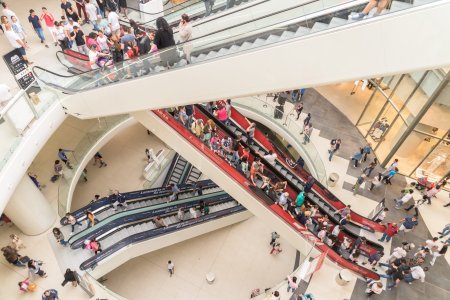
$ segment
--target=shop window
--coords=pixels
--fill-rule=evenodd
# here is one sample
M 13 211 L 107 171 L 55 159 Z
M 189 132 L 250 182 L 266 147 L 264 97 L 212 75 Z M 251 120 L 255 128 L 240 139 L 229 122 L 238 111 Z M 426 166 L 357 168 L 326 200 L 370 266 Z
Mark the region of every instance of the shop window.
M 362 135 L 366 136 L 369 132 L 372 126 L 376 120 L 377 116 L 383 107 L 383 106 L 387 101 L 387 99 L 381 91 L 375 90 L 373 96 L 368 104 L 368 105 L 360 119 L 357 125 L 358 128 L 362 134 Z
M 389 103 L 387 103 L 379 117 L 373 125 L 369 131 L 368 140 L 372 143 L 372 147 L 376 147 L 377 144 L 385 140 L 387 132 L 392 130 L 390 128 L 394 120 L 398 113 L 394 107 Z
M 378 139 L 374 141 L 379 143 L 378 147 L 374 150 L 379 160 L 382 161 L 386 158 L 392 149 L 396 144 L 402 135 L 405 131 L 407 127 L 403 120 L 398 117 L 394 123 L 391 123 L 393 119 L 392 116 L 386 115 L 384 123 L 388 129 L 383 132 L 379 129 L 375 129 L 371 135 Z M 391 107 L 390 111 L 394 109 Z
M 417 169 L 413 175 L 414 177 L 419 178 L 424 176 L 428 176 L 428 180 L 436 182 L 450 172 L 450 140 L 442 140 L 439 144 L 430 154 Z

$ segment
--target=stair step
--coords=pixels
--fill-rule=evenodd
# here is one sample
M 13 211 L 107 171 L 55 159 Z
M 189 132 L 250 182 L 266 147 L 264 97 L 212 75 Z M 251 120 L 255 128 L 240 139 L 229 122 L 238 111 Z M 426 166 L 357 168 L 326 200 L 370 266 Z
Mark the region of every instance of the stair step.
M 312 28 L 311 29 L 311 33 L 321 31 L 327 29 L 329 25 L 325 23 L 319 22 L 315 22 Z
M 307 34 L 310 33 L 310 29 L 306 27 L 300 26 L 297 30 L 295 34 L 297 36 L 302 36 Z
M 249 49 L 252 47 L 252 43 L 246 42 L 244 42 L 240 47 L 239 51 L 241 51 Z
M 402 10 L 407 9 L 413 6 L 412 4 L 404 2 L 398 1 L 392 1 L 391 8 L 390 6 L 389 12 L 393 12 Z
M 272 35 L 268 35 L 270 36 L 266 39 L 265 44 L 269 44 L 274 43 L 280 40 L 280 36 L 274 35 L 275 34 L 270 34 Z
M 340 26 L 344 25 L 348 23 L 348 20 L 336 17 L 333 17 L 330 22 L 329 24 L 329 28 L 337 27 Z
M 280 37 L 280 41 L 282 40 L 286 40 L 291 38 L 295 36 L 295 33 L 291 31 L 286 30 L 286 31 L 283 32 Z

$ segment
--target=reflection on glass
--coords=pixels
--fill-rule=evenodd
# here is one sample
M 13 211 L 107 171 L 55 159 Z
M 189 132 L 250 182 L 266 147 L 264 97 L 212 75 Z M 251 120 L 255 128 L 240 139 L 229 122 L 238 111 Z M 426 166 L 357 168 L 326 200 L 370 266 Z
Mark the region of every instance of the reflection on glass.
M 359 121 L 357 125 L 357 126 L 361 133 L 365 136 L 369 131 L 376 118 L 383 106 L 386 102 L 387 100 L 385 96 L 378 90 L 375 90 L 374 94 L 363 115 Z
M 393 125 L 388 122 L 392 122 L 392 119 L 385 119 L 386 126 L 391 127 L 388 132 L 387 130 L 381 133 L 377 133 L 381 130 L 375 129 L 371 135 L 376 135 L 377 138 L 380 134 L 382 136 L 374 142 L 380 142 L 379 146 L 375 150 L 377 156 L 380 161 L 384 160 L 398 141 L 406 129 L 407 127 L 401 118 L 397 118 Z M 392 107 L 389 111 L 393 111 Z M 404 173 L 403 169 L 401 172 Z
M 383 110 L 379 118 L 373 125 L 369 131 L 368 139 L 372 142 L 372 146 L 375 147 L 379 143 L 385 139 L 385 136 L 392 123 L 394 119 L 397 115 L 397 111 L 389 102 Z
M 446 141 L 442 141 L 417 169 L 414 175 L 418 178 L 422 177 L 426 175 L 430 181 L 436 182 L 437 181 L 448 173 L 450 169 L 450 141 Z
M 436 144 L 439 140 L 420 133 L 413 131 L 407 138 L 395 154 L 394 157 L 399 159 L 400 162 L 399 165 L 401 169 L 400 172 L 403 174 L 410 174 L 420 163 L 423 159 Z

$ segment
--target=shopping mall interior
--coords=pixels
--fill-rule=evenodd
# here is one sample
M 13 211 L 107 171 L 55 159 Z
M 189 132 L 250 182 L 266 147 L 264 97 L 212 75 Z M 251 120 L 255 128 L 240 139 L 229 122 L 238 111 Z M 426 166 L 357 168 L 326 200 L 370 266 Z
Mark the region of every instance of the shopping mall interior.
M 338 1 L 258 0 L 174 0 L 124 1 L 25 0 L 8 2 L 2 6 L 0 93 L 0 239 L 2 251 L 0 299 L 106 299 L 110 300 L 209 299 L 333 300 L 356 299 L 450 299 L 450 238 L 450 57 L 448 32 L 449 0 Z M 60 39 L 48 20 L 60 22 L 62 13 L 72 20 L 62 25 Z M 161 31 L 171 33 L 174 44 L 162 47 L 159 43 Z M 107 50 L 101 48 L 99 28 L 108 35 Z M 158 20 L 163 17 L 171 29 L 165 29 Z M 61 7 L 71 2 L 74 14 Z M 70 23 L 79 16 L 79 30 Z M 116 60 L 115 52 L 122 52 L 123 60 Z M 91 20 L 89 8 L 99 15 Z M 29 14 L 33 8 L 40 22 Z M 145 37 L 150 48 L 143 52 Z M 44 6 L 50 14 L 41 14 Z

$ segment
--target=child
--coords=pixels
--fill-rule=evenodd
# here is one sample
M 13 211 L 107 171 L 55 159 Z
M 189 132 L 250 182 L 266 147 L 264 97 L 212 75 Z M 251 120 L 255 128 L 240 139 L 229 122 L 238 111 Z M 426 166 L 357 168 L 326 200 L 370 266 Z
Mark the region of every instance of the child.
M 11 234 L 10 236 L 11 240 L 11 247 L 17 250 L 19 250 L 23 248 L 26 248 L 21 239 L 15 234 Z
M 169 259 L 167 267 L 170 275 L 170 277 L 172 277 L 174 273 L 174 263 L 170 260 Z
M 281 251 L 282 253 L 282 249 L 280 243 L 274 243 L 270 252 L 271 255 L 276 255 L 280 253 Z

